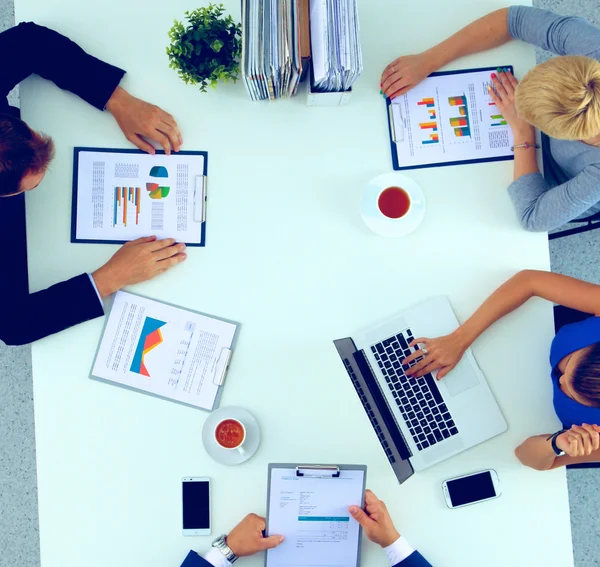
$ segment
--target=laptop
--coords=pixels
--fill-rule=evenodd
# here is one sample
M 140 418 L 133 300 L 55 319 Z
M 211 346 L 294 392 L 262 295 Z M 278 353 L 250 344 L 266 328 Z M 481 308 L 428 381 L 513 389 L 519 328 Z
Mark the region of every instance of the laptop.
M 345 338 L 333 341 L 398 481 L 402 483 L 416 472 L 432 466 L 495 436 L 507 430 L 507 424 L 482 373 L 469 349 L 455 368 L 440 381 L 435 380 L 436 371 L 421 378 L 409 378 L 405 375 L 401 361 L 420 347 L 411 348 L 407 345 L 416 337 L 423 336 L 433 338 L 451 333 L 458 327 L 458 322 L 447 297 L 433 297 L 406 310 L 398 316 L 361 333 L 354 338 Z

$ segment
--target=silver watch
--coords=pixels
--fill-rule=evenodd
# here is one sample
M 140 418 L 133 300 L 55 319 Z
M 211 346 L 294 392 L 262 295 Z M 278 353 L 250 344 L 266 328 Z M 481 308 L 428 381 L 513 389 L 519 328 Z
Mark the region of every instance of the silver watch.
M 215 539 L 212 543 L 212 547 L 218 549 L 231 564 L 235 563 L 238 559 L 238 556 L 236 556 L 227 544 L 226 539 L 227 536 L 224 534 Z

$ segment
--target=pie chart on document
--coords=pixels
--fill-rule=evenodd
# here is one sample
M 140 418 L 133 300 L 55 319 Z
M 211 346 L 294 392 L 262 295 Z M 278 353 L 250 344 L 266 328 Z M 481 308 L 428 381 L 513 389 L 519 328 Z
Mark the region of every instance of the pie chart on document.
M 407 235 L 417 229 L 423 219 L 426 207 L 424 194 L 419 185 L 412 179 L 402 174 L 394 172 L 379 175 L 371 180 L 364 189 L 362 199 L 360 212 L 365 223 L 372 231 L 381 236 L 388 237 L 399 237 Z

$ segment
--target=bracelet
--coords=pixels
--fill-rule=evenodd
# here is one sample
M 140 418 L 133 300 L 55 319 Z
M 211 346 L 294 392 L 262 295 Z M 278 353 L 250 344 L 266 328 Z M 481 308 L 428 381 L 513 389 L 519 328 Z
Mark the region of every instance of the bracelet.
M 532 144 L 526 142 L 523 144 L 512 146 L 510 147 L 511 151 L 513 151 L 513 153 L 516 148 L 522 148 L 527 149 L 532 148 L 539 149 L 540 145 L 536 143 Z

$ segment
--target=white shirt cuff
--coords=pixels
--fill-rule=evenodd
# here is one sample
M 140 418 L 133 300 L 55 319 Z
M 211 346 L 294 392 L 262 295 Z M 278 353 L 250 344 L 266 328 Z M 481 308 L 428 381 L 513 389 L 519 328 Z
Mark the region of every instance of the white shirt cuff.
M 226 558 L 220 550 L 216 548 L 213 548 L 204 555 L 204 559 L 209 563 L 215 567 L 232 567 L 232 565 Z
M 103 307 L 103 304 L 102 299 L 100 295 L 97 287 L 95 283 L 94 279 L 92 275 L 88 273 L 88 275 L 100 302 Z
M 392 544 L 385 548 L 384 549 L 388 556 L 391 565 L 394 566 L 399 564 L 412 554 L 414 550 L 402 536 Z

